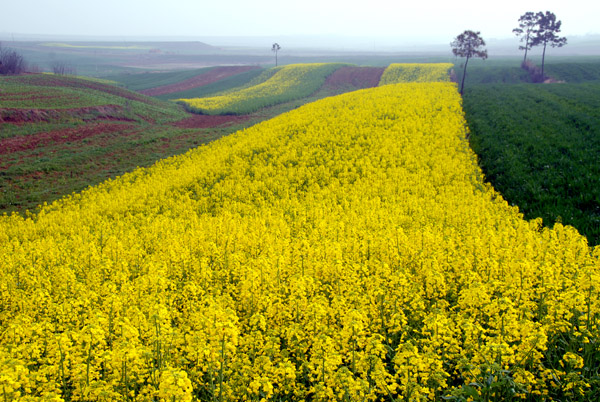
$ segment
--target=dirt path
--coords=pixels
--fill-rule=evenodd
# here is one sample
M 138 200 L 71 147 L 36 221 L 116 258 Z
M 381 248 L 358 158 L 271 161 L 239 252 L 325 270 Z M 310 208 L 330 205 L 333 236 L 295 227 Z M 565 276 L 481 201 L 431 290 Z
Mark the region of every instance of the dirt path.
M 343 90 L 350 86 L 359 89 L 375 87 L 379 85 L 379 82 L 385 68 L 373 67 L 352 67 L 342 67 L 337 70 L 327 78 L 322 88 L 336 90 L 340 89 Z

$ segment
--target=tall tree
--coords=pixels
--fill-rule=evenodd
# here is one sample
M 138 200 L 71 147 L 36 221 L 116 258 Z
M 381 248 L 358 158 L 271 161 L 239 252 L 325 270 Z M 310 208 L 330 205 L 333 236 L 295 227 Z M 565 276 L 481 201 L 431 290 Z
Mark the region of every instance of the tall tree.
M 556 17 L 554 13 L 547 11 L 544 13 L 539 12 L 538 27 L 532 42 L 532 46 L 543 45 L 542 68 L 542 77 L 544 77 L 545 53 L 548 44 L 552 47 L 563 47 L 567 42 L 566 37 L 559 37 L 558 35 L 561 29 L 561 21 L 556 19 Z
M 274 52 L 275 52 L 276 62 L 276 67 L 278 64 L 278 60 L 277 58 L 278 52 L 281 48 L 279 44 L 278 43 L 274 43 L 271 50 Z
M 481 37 L 479 31 L 466 30 L 456 37 L 450 45 L 452 49 L 453 54 L 458 57 L 465 57 L 466 59 L 464 66 L 460 92 L 461 96 L 463 93 L 466 75 L 467 65 L 470 58 L 475 57 L 485 59 L 488 57 L 486 48 L 484 50 L 485 42 Z
M 524 56 L 523 63 L 526 63 L 527 53 L 532 47 L 532 43 L 538 22 L 541 17 L 544 14 L 542 13 L 527 12 L 519 18 L 519 27 L 512 30 L 514 34 L 521 37 L 520 41 L 525 43 L 523 46 L 519 46 L 519 50 L 525 50 L 525 54 Z

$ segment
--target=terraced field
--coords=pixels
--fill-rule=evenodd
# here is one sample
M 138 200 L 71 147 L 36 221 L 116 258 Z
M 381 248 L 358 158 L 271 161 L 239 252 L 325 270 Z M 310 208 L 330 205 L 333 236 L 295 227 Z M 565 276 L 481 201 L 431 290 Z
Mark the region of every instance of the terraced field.
M 0 212 L 24 211 L 103 181 L 141 166 L 148 166 L 160 159 L 184 152 L 189 149 L 251 124 L 260 118 L 191 118 L 181 107 L 111 85 L 86 79 L 47 75 L 28 75 L 12 77 L 0 77 Z

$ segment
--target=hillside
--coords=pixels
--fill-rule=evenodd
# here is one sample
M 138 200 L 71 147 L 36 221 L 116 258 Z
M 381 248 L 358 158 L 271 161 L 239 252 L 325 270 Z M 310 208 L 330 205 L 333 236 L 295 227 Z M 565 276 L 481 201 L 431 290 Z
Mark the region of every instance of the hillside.
M 253 123 L 252 118 L 193 118 L 177 105 L 152 98 L 101 81 L 45 74 L 7 77 L 0 77 L 0 212 L 24 211 L 111 178 L 140 166 L 148 166 L 163 158 L 177 154 Z

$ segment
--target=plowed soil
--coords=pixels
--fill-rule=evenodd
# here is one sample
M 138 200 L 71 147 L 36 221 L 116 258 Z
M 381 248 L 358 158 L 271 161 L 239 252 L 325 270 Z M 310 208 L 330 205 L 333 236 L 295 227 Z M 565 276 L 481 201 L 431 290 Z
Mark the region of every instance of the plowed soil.
M 342 67 L 337 70 L 327 78 L 323 86 L 324 89 L 337 90 L 345 90 L 351 87 L 358 89 L 369 88 L 378 86 L 382 74 L 385 68 L 373 67 Z
M 178 92 L 179 92 L 203 86 L 221 80 L 230 76 L 242 73 L 259 67 L 255 66 L 225 66 L 215 68 L 207 72 L 181 82 L 140 91 L 140 93 L 150 96 L 155 96 Z

